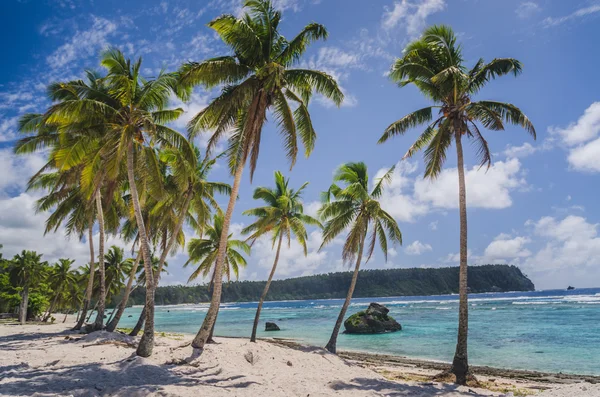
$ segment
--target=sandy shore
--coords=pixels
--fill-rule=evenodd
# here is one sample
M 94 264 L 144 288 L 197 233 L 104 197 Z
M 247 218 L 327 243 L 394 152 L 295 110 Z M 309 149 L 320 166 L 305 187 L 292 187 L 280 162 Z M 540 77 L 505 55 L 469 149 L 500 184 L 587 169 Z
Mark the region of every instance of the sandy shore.
M 498 396 L 532 394 L 542 390 L 540 397 L 564 397 L 569 396 L 600 397 L 600 385 L 586 382 L 562 385 L 557 382 L 507 379 L 483 375 L 484 388 L 457 387 L 451 384 L 431 382 L 427 379 L 434 369 L 421 368 L 415 365 L 368 360 L 351 354 L 340 357 L 328 353 L 320 348 L 295 345 L 294 348 L 264 341 L 253 343 L 241 338 L 216 338 L 217 344 L 208 345 L 202 353 L 194 352 L 188 343 L 191 337 L 171 334 L 157 336 L 155 351 L 151 358 L 136 357 L 134 347 L 137 339 L 116 333 L 97 332 L 89 335 L 81 335 L 68 330 L 68 323 L 48 325 L 0 325 L 0 396 L 247 396 L 300 396 L 304 397 L 329 396 L 402 396 L 427 397 Z

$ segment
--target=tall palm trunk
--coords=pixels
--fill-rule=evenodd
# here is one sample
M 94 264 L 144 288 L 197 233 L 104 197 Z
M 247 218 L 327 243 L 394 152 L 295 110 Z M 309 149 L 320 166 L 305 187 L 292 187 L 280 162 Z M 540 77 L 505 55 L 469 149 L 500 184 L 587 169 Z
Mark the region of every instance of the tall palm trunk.
M 467 378 L 469 371 L 467 347 L 468 329 L 468 294 L 467 271 L 467 220 L 466 197 L 466 191 L 463 154 L 461 138 L 461 132 L 455 132 L 458 162 L 457 162 L 459 178 L 459 201 L 460 223 L 460 256 L 459 279 L 459 316 L 458 333 L 456 349 L 452 365 L 451 371 L 456 377 L 456 383 L 462 385 L 466 384 Z
M 95 260 L 93 240 L 93 214 L 90 218 L 88 232 L 88 240 L 90 252 L 90 272 L 87 285 L 85 294 L 82 305 L 81 315 L 78 321 L 73 330 L 80 330 L 82 327 L 86 317 L 92 297 Z
M 28 300 L 29 296 L 29 287 L 27 283 L 26 282 L 22 292 L 22 297 L 21 302 L 19 308 L 19 320 L 21 325 L 24 325 L 26 323 L 27 317 Z
M 280 255 L 280 251 L 282 243 L 283 233 L 280 233 L 277 250 L 272 269 L 270 273 L 262 294 L 259 301 L 255 317 L 251 336 L 250 341 L 252 342 L 256 342 L 256 335 L 259 322 L 260 315 L 264 301 L 265 300 L 272 280 L 274 276 Z
M 93 328 L 95 331 L 102 330 L 104 323 L 104 316 L 106 300 L 106 279 L 105 274 L 104 251 L 105 238 L 104 221 L 102 203 L 102 198 L 100 190 L 99 188 L 96 192 L 96 201 L 97 217 L 99 228 L 99 258 L 98 262 L 100 278 L 99 287 L 99 293 L 97 313 Z
M 125 289 L 123 297 L 116 309 L 113 312 L 114 314 L 112 319 L 108 323 L 106 327 L 106 331 L 111 332 L 115 330 L 126 307 L 130 293 L 131 293 L 133 283 L 141 258 L 141 252 L 138 252 L 136 259 L 132 268 L 130 272 L 128 282 Z
M 42 321 L 45 322 L 47 322 L 51 315 L 54 310 L 55 307 L 62 288 L 62 286 L 58 288 L 54 298 L 53 299 L 49 309 L 48 310 Z
M 356 284 L 361 263 L 364 246 L 365 236 L 362 236 L 359 248 L 358 255 L 354 271 L 349 289 L 346 298 L 339 315 L 336 321 L 332 334 L 329 341 L 325 347 L 328 351 L 335 354 L 336 352 L 337 338 L 346 313 L 351 301 Z
M 222 290 L 222 273 L 226 255 L 230 223 L 237 198 L 244 166 L 247 158 L 243 157 L 236 166 L 231 194 L 227 209 L 224 217 L 223 226 L 217 258 L 216 264 L 214 288 L 209 309 L 206 315 L 202 325 L 197 334 L 192 342 L 192 347 L 202 349 L 210 335 L 217 317 L 220 305 Z M 261 130 L 265 120 L 268 101 L 266 92 L 262 89 L 256 96 L 250 106 L 244 127 L 244 135 L 247 137 L 255 137 L 257 132 Z M 254 142 L 255 145 L 261 142 Z
M 65 315 L 63 319 L 63 322 L 61 323 L 65 323 L 67 319 L 69 312 L 68 314 L 68 310 L 65 310 Z
M 144 330 L 144 336 L 140 342 L 136 351 L 137 355 L 144 357 L 148 357 L 152 354 L 154 338 L 154 297 L 155 293 L 154 280 L 152 268 L 152 258 L 150 252 L 148 240 L 135 181 L 134 168 L 134 161 L 133 142 L 129 142 L 127 156 L 127 170 L 131 199 L 133 203 L 139 238 L 145 270 L 146 278 L 146 297 L 145 301 L 146 313 L 146 324 Z

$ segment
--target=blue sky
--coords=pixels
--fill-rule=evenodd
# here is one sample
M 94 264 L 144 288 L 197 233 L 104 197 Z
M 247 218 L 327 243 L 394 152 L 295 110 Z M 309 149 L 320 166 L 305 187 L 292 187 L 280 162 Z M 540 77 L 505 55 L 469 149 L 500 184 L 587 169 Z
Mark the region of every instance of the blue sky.
M 494 153 L 494 165 L 487 171 L 477 169 L 473 150 L 467 145 L 467 182 L 470 264 L 510 263 L 519 265 L 541 289 L 600 285 L 600 210 L 596 207 L 600 166 L 600 80 L 597 76 L 600 55 L 591 41 L 600 35 L 600 1 L 579 1 L 387 0 L 367 2 L 354 0 L 277 0 L 276 6 L 284 10 L 283 35 L 294 36 L 307 22 L 316 21 L 328 26 L 329 40 L 312 45 L 302 64 L 327 71 L 338 79 L 347 97 L 341 109 L 316 97 L 310 108 L 318 135 L 317 145 L 310 159 L 301 159 L 290 173 L 274 124 L 266 126 L 254 183 L 245 175 L 234 219 L 234 232 L 249 222 L 240 212 L 257 204 L 250 198 L 253 187 L 271 184 L 274 170 L 283 170 L 296 186 L 309 181 L 304 198 L 307 211 L 314 212 L 318 205 L 318 194 L 329 186 L 334 168 L 346 161 L 366 161 L 373 177 L 398 162 L 394 178 L 382 202 L 398 221 L 404 235 L 404 246 L 395 248 L 386 264 L 379 253 L 364 268 L 453 266 L 457 265 L 458 229 L 456 160 L 453 148 L 439 180 L 424 182 L 422 156 L 398 163 L 420 130 L 416 129 L 383 145 L 375 144 L 385 127 L 396 119 L 429 103 L 412 87 L 398 88 L 385 76 L 394 58 L 400 56 L 404 46 L 430 24 L 450 24 L 459 35 L 468 65 L 480 58 L 515 57 L 525 64 L 522 76 L 498 79 L 478 94 L 478 98 L 512 102 L 521 108 L 534 123 L 539 136 L 536 142 L 522 130 L 512 127 L 503 132 L 485 132 Z M 146 76 L 155 75 L 162 67 L 172 71 L 183 62 L 224 54 L 226 50 L 205 23 L 221 13 L 240 13 L 240 0 L 189 1 L 5 0 L 1 3 L 0 26 L 4 56 L 0 66 L 0 223 L 0 239 L 5 257 L 27 248 L 40 251 L 49 260 L 67 256 L 83 264 L 87 259 L 86 241 L 68 240 L 60 233 L 43 237 L 44 214 L 36 214 L 32 206 L 39 193 L 23 192 L 27 178 L 43 164 L 43 154 L 17 158 L 10 152 L 17 135 L 16 122 L 22 113 L 42 110 L 48 105 L 43 88 L 52 81 L 80 78 L 85 68 L 98 68 L 98 53 L 108 46 L 118 46 L 129 56 L 143 56 Z M 346 269 L 339 259 L 340 244 L 334 244 L 319 253 L 320 232 L 310 231 L 309 255 L 304 258 L 297 243 L 284 250 L 278 272 L 280 278 Z M 242 279 L 265 279 L 274 257 L 267 240 L 257 243 Z M 190 104 L 172 103 L 186 108 L 186 115 L 173 126 L 183 131 L 186 122 L 217 94 L 197 89 Z M 187 257 L 182 251 L 170 259 L 170 274 L 164 277 L 164 283 L 185 282 L 191 270 L 180 268 Z M 229 179 L 224 166 L 214 171 L 214 179 Z M 125 245 L 117 236 L 109 238 L 109 244 Z

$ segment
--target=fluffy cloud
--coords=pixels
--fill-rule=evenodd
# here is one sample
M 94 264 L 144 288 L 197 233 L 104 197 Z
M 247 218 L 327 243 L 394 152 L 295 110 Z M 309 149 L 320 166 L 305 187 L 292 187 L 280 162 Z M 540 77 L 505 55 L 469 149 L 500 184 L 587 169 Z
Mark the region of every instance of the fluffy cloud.
M 546 288 L 563 288 L 565 283 L 581 286 L 595 286 L 600 275 L 600 237 L 598 237 L 598 224 L 589 223 L 585 217 L 570 215 L 562 219 L 558 219 L 554 217 L 543 217 L 536 221 L 528 221 L 527 225 L 532 226 L 534 235 L 538 236 L 543 244 L 541 249 L 523 262 L 523 266 L 528 273 L 533 276 L 537 283 Z
M 382 27 L 386 30 L 392 29 L 399 25 L 405 26 L 406 32 L 410 37 L 418 36 L 422 31 L 426 25 L 426 20 L 430 15 L 443 10 L 446 5 L 445 0 L 430 0 L 414 1 L 402 0 L 394 2 L 392 7 L 386 7 L 382 18 Z
M 586 109 L 584 113 L 577 121 L 570 124 L 566 127 L 549 127 L 550 133 L 560 138 L 568 150 L 568 154 L 567 159 L 570 166 L 577 170 L 592 172 L 600 172 L 600 133 L 600 102 L 594 102 Z
M 532 16 L 537 13 L 541 10 L 541 7 L 536 3 L 532 1 L 526 1 L 522 3 L 516 8 L 515 12 L 520 19 L 526 19 Z
M 108 46 L 107 38 L 114 33 L 117 29 L 116 23 L 100 17 L 92 16 L 92 25 L 89 30 L 80 31 L 76 32 L 70 40 L 61 46 L 46 58 L 48 65 L 54 69 L 58 69 L 67 65 L 73 61 L 81 57 L 82 53 L 88 56 L 96 55 L 97 51 L 102 48 Z
M 516 158 L 496 162 L 486 171 L 476 166 L 466 172 L 465 176 L 467 188 L 467 205 L 471 208 L 489 208 L 498 209 L 510 207 L 512 203 L 511 192 L 518 188 L 526 187 L 526 183 L 521 174 L 521 163 Z M 458 208 L 458 174 L 456 168 L 447 168 L 442 171 L 438 178 L 432 181 L 418 179 L 415 184 L 415 195 L 420 201 L 427 202 L 436 207 L 443 208 Z
M 10 149 L 2 149 L 0 152 L 0 168 L 2 171 L 0 174 L 0 198 L 12 195 L 22 191 L 26 186 L 27 182 L 31 176 L 41 168 L 46 162 L 44 157 L 40 154 L 33 154 L 25 156 L 15 156 Z
M 414 242 L 409 245 L 405 248 L 405 252 L 409 255 L 420 255 L 426 252 L 431 251 L 432 251 L 432 246 L 429 244 L 419 242 L 421 241 L 415 240 Z
M 402 161 L 397 164 L 391 180 L 389 184 L 385 186 L 384 192 L 380 200 L 382 208 L 388 212 L 396 219 L 403 222 L 414 222 L 416 218 L 429 212 L 429 207 L 425 202 L 420 202 L 413 197 L 412 192 L 412 188 L 414 184 L 414 175 L 417 171 L 417 167 L 416 163 Z M 375 180 L 382 177 L 389 169 L 380 169 L 375 176 Z
M 508 235 L 502 234 L 495 238 L 495 240 L 491 242 L 485 250 L 483 262 L 495 263 L 500 262 L 506 262 L 515 258 L 522 258 L 530 256 L 531 252 L 523 246 L 531 242 L 530 238 L 523 237 L 516 237 L 512 238 Z

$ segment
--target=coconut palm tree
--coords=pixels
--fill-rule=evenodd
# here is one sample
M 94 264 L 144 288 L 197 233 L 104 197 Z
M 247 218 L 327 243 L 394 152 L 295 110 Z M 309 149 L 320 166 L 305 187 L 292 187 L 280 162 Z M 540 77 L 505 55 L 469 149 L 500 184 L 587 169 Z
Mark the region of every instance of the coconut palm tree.
M 125 254 L 124 249 L 114 245 L 113 244 L 105 255 L 106 283 L 106 292 L 107 294 L 106 299 L 108 303 L 113 296 L 117 295 L 123 288 L 125 279 L 130 272 L 133 266 L 134 260 L 130 258 L 125 258 Z
M 76 261 L 69 259 L 65 259 L 63 258 L 58 261 L 51 270 L 49 274 L 48 280 L 52 289 L 54 292 L 54 297 L 48 310 L 42 321 L 47 322 L 54 310 L 62 294 L 68 289 L 70 285 L 75 284 L 77 280 L 77 275 L 75 270 L 70 267 Z
M 27 312 L 30 289 L 38 284 L 44 278 L 46 263 L 41 260 L 43 254 L 38 254 L 34 251 L 23 250 L 20 254 L 15 255 L 10 265 L 9 274 L 9 278 L 12 285 L 17 286 L 21 288 L 21 302 L 19 306 L 19 320 L 22 325 L 27 321 Z
M 229 234 L 229 227 L 244 167 L 248 159 L 250 164 L 250 175 L 252 179 L 259 155 L 262 128 L 269 108 L 273 112 L 284 140 L 287 156 L 293 166 L 296 160 L 298 149 L 298 135 L 304 146 L 306 156 L 310 155 L 315 143 L 316 135 L 308 110 L 308 103 L 313 90 L 339 105 L 343 99 L 343 95 L 334 78 L 320 71 L 294 68 L 312 41 L 327 38 L 325 26 L 315 23 L 308 24 L 296 37 L 289 41 L 278 30 L 282 15 L 268 0 L 248 0 L 244 2 L 246 13 L 239 18 L 232 15 L 223 15 L 213 20 L 208 24 L 231 50 L 232 54 L 206 60 L 198 63 L 192 62 L 183 65 L 180 71 L 180 80 L 184 87 L 201 84 L 208 88 L 223 85 L 221 94 L 193 118 L 188 125 L 189 134 L 193 137 L 202 131 L 214 131 L 208 143 L 209 153 L 233 128 L 233 133 L 229 139 L 229 165 L 234 178 L 231 195 L 224 218 L 219 255 L 217 261 L 214 291 L 209 309 L 202 325 L 192 344 L 196 348 L 202 348 L 212 329 L 218 313 L 222 289 L 222 271 L 226 256 L 225 243 Z
M 228 281 L 230 281 L 232 272 L 237 279 L 239 276 L 239 269 L 246 266 L 247 262 L 243 254 L 249 255 L 251 248 L 247 242 L 240 240 L 232 239 L 232 234 L 227 235 L 226 250 L 226 256 L 222 271 L 218 273 L 216 269 L 224 222 L 224 218 L 222 212 L 217 212 L 214 216 L 212 225 L 205 226 L 204 233 L 205 238 L 192 238 L 188 244 L 188 251 L 189 259 L 184 265 L 185 268 L 191 263 L 198 263 L 197 267 L 188 279 L 188 283 L 196 279 L 201 275 L 205 278 L 210 274 L 212 269 L 212 274 L 210 286 L 214 289 L 216 278 L 220 273 L 225 275 Z M 213 326 L 208 337 L 207 341 L 211 341 L 214 330 L 214 322 Z
M 261 310 L 277 267 L 283 238 L 287 237 L 288 248 L 291 244 L 292 233 L 301 246 L 306 257 L 307 249 L 306 243 L 307 235 L 305 225 L 311 225 L 322 227 L 321 223 L 316 219 L 303 213 L 303 206 L 301 200 L 301 195 L 308 182 L 304 183 L 298 190 L 290 189 L 289 180 L 285 178 L 281 172 L 275 171 L 275 188 L 259 187 L 255 189 L 253 198 L 264 201 L 267 206 L 251 209 L 243 212 L 244 215 L 256 216 L 257 220 L 252 224 L 242 230 L 242 234 L 251 234 L 248 238 L 253 243 L 261 236 L 271 233 L 273 247 L 277 246 L 272 268 L 258 304 L 250 340 L 255 343 L 257 329 L 260 317 Z
M 385 183 L 389 182 L 393 174 L 394 166 L 377 180 L 373 188 L 369 191 L 369 181 L 367 167 L 363 162 L 342 164 L 336 171 L 334 175 L 334 182 L 328 190 L 323 195 L 324 203 L 317 213 L 325 223 L 321 249 L 343 232 L 348 230 L 342 253 L 342 258 L 345 263 L 356 262 L 352 278 L 345 301 L 335 324 L 331 337 L 325 348 L 332 353 L 336 353 L 337 337 L 355 288 L 362 259 L 365 254 L 367 263 L 371 257 L 378 241 L 387 262 L 388 238 L 394 244 L 402 244 L 402 235 L 397 223 L 392 216 L 382 209 L 378 200 L 382 195 Z M 365 252 L 365 244 L 368 238 L 368 245 Z M 338 183 L 344 184 L 339 187 Z
M 435 179 L 440 173 L 446 158 L 447 150 L 454 140 L 456 145 L 459 188 L 460 238 L 459 324 L 456 350 L 451 370 L 459 384 L 465 384 L 469 373 L 467 346 L 468 327 L 467 266 L 467 225 L 466 192 L 462 143 L 463 137 L 471 140 L 476 146 L 481 165 L 489 167 L 491 163 L 491 153 L 486 140 L 482 134 L 478 125 L 491 130 L 504 130 L 506 124 L 521 126 L 535 139 L 536 133 L 533 125 L 523 112 L 513 104 L 486 100 L 473 101 L 473 97 L 490 81 L 507 74 L 519 75 L 523 67 L 518 60 L 510 58 L 499 58 L 487 63 L 480 58 L 470 70 L 464 63 L 461 48 L 452 29 L 446 26 L 432 26 L 424 31 L 421 37 L 407 46 L 402 57 L 396 60 L 392 66 L 390 78 L 401 86 L 413 84 L 435 105 L 415 111 L 389 125 L 378 142 L 384 143 L 391 137 L 404 134 L 409 129 L 426 124 L 425 130 L 408 150 L 404 158 L 411 157 L 421 149 L 425 150 L 425 178 Z
M 190 90 L 179 90 L 175 74 L 161 73 L 152 80 L 144 79 L 140 74 L 142 62 L 140 58 L 134 62 L 127 60 L 119 50 L 109 49 L 101 56 L 101 65 L 108 71 L 103 80 L 108 92 L 102 97 L 86 97 L 71 101 L 64 101 L 54 106 L 52 114 L 48 119 L 48 123 L 76 124 L 85 122 L 96 124 L 103 135 L 97 141 L 98 147 L 93 158 L 89 159 L 82 174 L 89 185 L 94 186 L 98 175 L 102 175 L 102 179 L 117 180 L 125 159 L 127 179 L 139 235 L 140 247 L 147 274 L 152 275 L 150 246 L 143 219 L 138 187 L 147 188 L 159 195 L 162 191 L 157 154 L 154 146 L 175 147 L 190 158 L 194 155 L 187 139 L 164 124 L 179 118 L 183 109 L 166 109 L 171 95 L 176 94 L 183 98 L 189 95 Z M 146 277 L 146 324 L 143 336 L 137 348 L 137 355 L 148 357 L 152 353 L 154 337 L 154 277 Z

